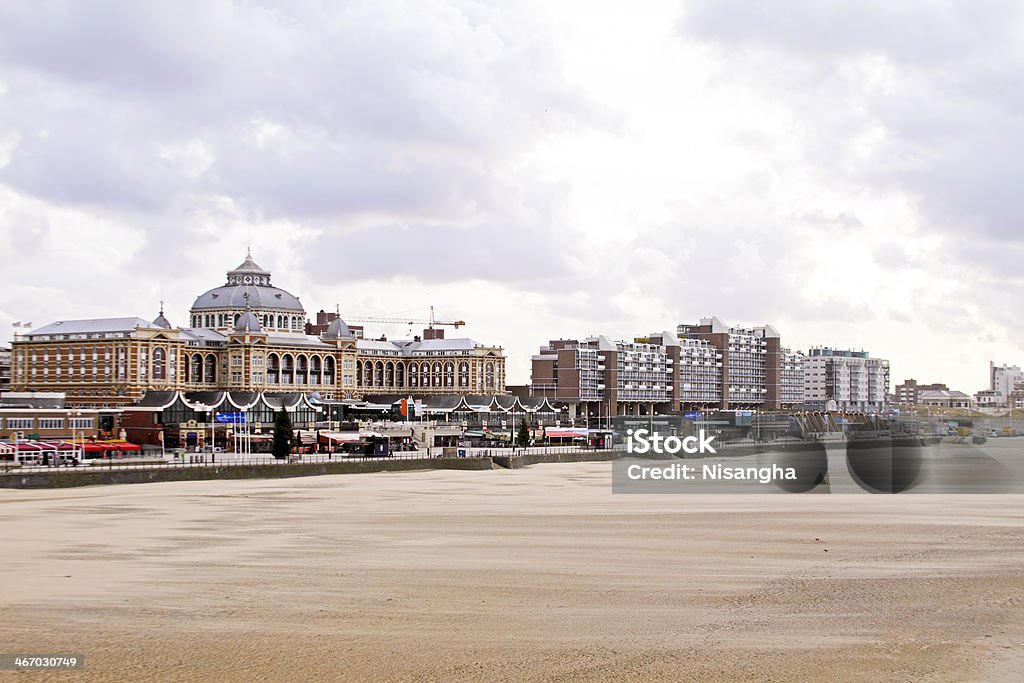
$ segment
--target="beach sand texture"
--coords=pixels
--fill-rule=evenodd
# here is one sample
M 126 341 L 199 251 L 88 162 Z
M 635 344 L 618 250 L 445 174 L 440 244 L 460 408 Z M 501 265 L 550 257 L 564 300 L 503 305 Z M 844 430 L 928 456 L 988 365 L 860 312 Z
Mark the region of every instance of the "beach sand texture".
M 521 680 L 795 680 L 1024 681 L 1024 496 L 716 495 L 612 495 L 609 463 L 581 463 L 479 472 L 429 471 L 264 480 L 179 482 L 60 490 L 0 491 L 0 652 L 83 653 L 85 670 L 45 674 L 0 672 L 0 679 L 98 681 Z

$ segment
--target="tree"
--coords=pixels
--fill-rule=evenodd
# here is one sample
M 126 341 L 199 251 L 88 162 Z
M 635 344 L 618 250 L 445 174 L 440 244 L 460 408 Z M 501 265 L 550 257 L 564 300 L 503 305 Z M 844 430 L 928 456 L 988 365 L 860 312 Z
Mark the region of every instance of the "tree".
M 518 445 L 522 448 L 527 448 L 530 443 L 530 434 L 528 426 L 524 418 L 520 423 L 516 439 Z
M 275 418 L 273 438 L 273 454 L 275 458 L 283 459 L 289 457 L 294 438 L 293 427 L 291 419 L 286 410 L 282 408 L 277 414 Z

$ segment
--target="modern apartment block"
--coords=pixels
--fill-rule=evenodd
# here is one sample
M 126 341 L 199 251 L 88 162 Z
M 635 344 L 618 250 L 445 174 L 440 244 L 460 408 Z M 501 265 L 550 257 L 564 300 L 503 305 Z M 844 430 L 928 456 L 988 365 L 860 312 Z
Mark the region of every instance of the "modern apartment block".
M 885 408 L 889 390 L 889 363 L 886 359 L 871 358 L 868 352 L 817 347 L 810 350 L 804 366 L 804 406 L 809 409 L 871 412 L 879 412 Z
M 804 354 L 780 347 L 780 334 L 769 325 L 752 328 L 729 327 L 716 318 L 704 318 L 696 325 L 679 325 L 679 336 L 667 331 L 648 335 L 630 342 L 612 340 L 604 335 L 578 340 L 552 340 L 532 358 L 532 396 L 565 402 L 572 418 L 665 413 L 713 408 L 728 409 L 761 409 L 800 408 L 804 399 Z
M 780 362 L 779 399 L 780 407 L 789 409 L 801 408 L 804 402 L 805 384 L 804 376 L 806 360 L 806 354 L 783 347 L 780 351 Z
M 1005 407 L 1009 405 L 1009 399 L 1019 381 L 1024 380 L 1024 373 L 1019 366 L 1011 366 L 1005 365 L 997 366 L 990 360 L 990 384 L 989 389 L 998 393 L 999 397 L 999 407 Z
M 721 357 L 721 397 L 717 406 L 723 409 L 778 409 L 782 407 L 782 374 L 783 356 L 779 331 L 769 325 L 750 328 L 730 327 L 716 317 L 702 318 L 698 324 L 680 324 L 677 329 L 679 338 L 707 342 Z M 787 388 L 789 399 L 794 399 L 795 385 Z M 797 371 L 790 368 L 786 380 L 792 381 Z
M 644 415 L 673 411 L 678 404 L 678 390 L 677 371 L 680 347 L 674 336 L 666 332 L 641 341 L 614 341 L 603 335 L 576 340 L 552 340 L 532 357 L 532 376 L 531 389 L 533 397 L 545 397 L 565 404 L 569 419 L 604 418 L 620 415 Z

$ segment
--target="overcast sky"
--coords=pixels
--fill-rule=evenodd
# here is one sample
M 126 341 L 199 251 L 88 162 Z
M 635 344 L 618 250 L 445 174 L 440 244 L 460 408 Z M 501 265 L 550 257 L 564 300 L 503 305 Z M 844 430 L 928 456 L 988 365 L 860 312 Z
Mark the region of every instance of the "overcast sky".
M 192 301 L 244 258 L 247 243 L 278 285 L 300 296 L 309 313 L 340 303 L 344 317 L 438 311 L 469 322 L 460 332 L 507 349 L 512 384 L 529 381 L 529 356 L 548 339 L 601 333 L 625 339 L 715 314 L 730 324 L 774 324 L 793 348 L 821 345 L 861 348 L 891 360 L 894 384 L 909 376 L 973 393 L 987 384 L 987 361 L 1022 363 L 1024 179 L 1024 6 L 1014 1 L 825 3 L 814 0 L 659 2 L 381 2 L 91 2 L 0 4 L 0 340 L 10 339 L 12 322 L 156 314 L 162 298 L 172 323 L 183 324 Z M 368 329 L 404 337 L 406 328 Z

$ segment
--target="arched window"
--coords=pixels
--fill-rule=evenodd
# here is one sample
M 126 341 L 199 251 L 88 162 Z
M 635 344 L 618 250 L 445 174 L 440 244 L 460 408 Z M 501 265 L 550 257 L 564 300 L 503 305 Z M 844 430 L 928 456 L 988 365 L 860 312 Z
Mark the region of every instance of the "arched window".
M 322 361 L 320 356 L 312 356 L 310 360 L 310 370 L 308 384 L 317 385 L 321 384 Z
M 424 362 L 420 364 L 421 380 L 421 384 L 423 387 L 427 387 L 431 386 L 430 377 L 430 366 L 428 362 Z
M 267 357 L 267 384 L 278 384 L 280 376 L 280 359 L 277 353 L 270 353 Z
M 296 375 L 295 384 L 306 384 L 308 376 L 308 358 L 304 355 L 298 355 L 296 362 Z
M 395 386 L 394 383 L 394 363 L 390 361 L 386 363 L 384 371 L 384 386 L 391 388 Z
M 444 368 L 444 387 L 454 387 L 454 363 L 450 361 L 445 363 Z
M 277 318 L 277 322 L 276 327 L 281 330 L 284 326 L 284 317 L 278 314 Z
M 324 359 L 324 376 L 323 378 L 324 384 L 331 385 L 335 385 L 335 361 L 333 357 L 329 356 Z
M 383 363 L 380 361 L 376 361 L 374 369 L 374 382 L 375 386 L 384 386 L 383 381 Z
M 418 370 L 418 363 L 412 362 L 409 366 L 409 377 L 410 387 L 414 388 L 418 386 L 419 373 Z
M 190 359 L 189 364 L 190 369 L 187 381 L 194 383 L 202 382 L 202 354 L 193 354 Z
M 363 365 L 363 378 L 364 386 L 368 387 L 373 386 L 372 362 L 366 360 Z
M 395 386 L 401 388 L 405 386 L 404 379 L 405 381 L 404 372 L 405 365 L 400 362 L 396 364 L 395 373 Z
M 488 362 L 485 366 L 485 387 L 488 389 L 494 389 L 495 383 L 495 377 L 494 362 Z
M 153 369 L 152 376 L 154 380 L 166 380 L 166 352 L 162 347 L 158 347 L 153 350 L 152 358 L 153 362 Z
M 216 356 L 212 355 L 206 355 L 204 361 L 204 374 L 203 381 L 207 383 L 215 383 L 217 380 L 217 375 Z
M 282 357 L 282 361 L 281 384 L 293 384 L 294 357 L 290 354 L 284 354 Z
M 469 388 L 469 366 L 467 362 L 460 362 L 459 367 L 459 386 L 465 388 Z
M 237 325 L 241 315 L 240 313 L 235 313 L 233 317 L 232 323 L 232 327 L 233 326 Z

